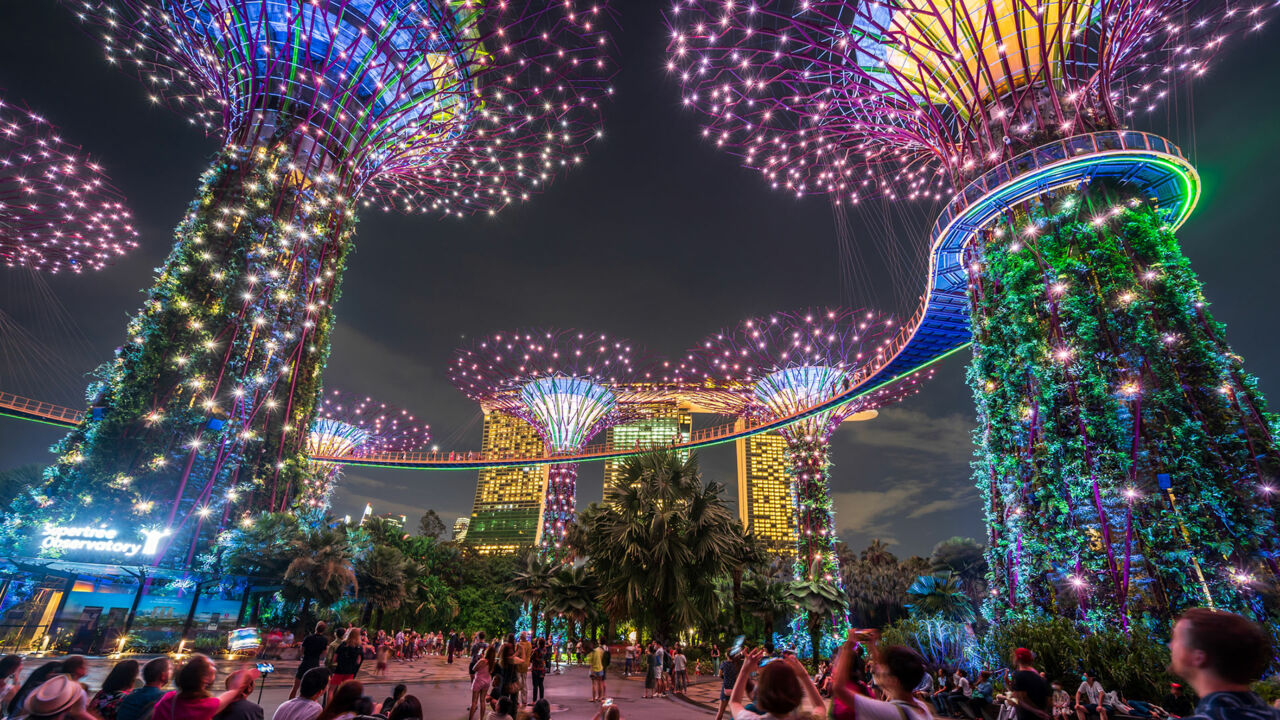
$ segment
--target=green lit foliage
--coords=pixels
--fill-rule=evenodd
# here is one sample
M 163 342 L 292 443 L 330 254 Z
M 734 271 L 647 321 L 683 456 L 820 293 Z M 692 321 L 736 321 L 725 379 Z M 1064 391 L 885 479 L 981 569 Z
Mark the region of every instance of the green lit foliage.
M 1103 687 L 1109 690 L 1121 690 L 1126 697 L 1158 700 L 1167 692 L 1168 684 L 1176 679 L 1168 674 L 1169 655 L 1167 647 L 1148 630 L 1139 627 L 1126 634 L 1117 627 L 1082 633 L 1079 624 L 1071 619 L 1033 615 L 992 626 L 981 642 L 981 659 L 987 666 L 994 667 L 1009 662 L 1014 649 L 1025 646 L 1036 654 L 1036 668 L 1044 671 L 1048 680 L 1061 682 L 1068 692 L 1074 692 L 1085 672 L 1096 672 Z
M 249 151 L 233 148 L 223 151 L 204 175 L 195 201 L 175 231 L 176 242 L 139 312 L 131 321 L 115 360 L 96 372 L 89 403 L 96 411 L 54 447 L 58 459 L 45 473 L 45 482 L 29 491 L 4 521 L 4 536 L 12 543 L 55 511 L 61 522 L 99 521 L 104 517 L 145 527 L 174 526 L 173 547 L 186 548 L 200 507 L 222 521 L 201 524 L 208 538 L 249 511 L 288 508 L 290 496 L 301 486 L 306 467 L 299 455 L 320 387 L 320 372 L 327 356 L 338 288 L 354 227 L 349 201 L 292 166 L 287 147 Z
M 986 611 L 994 618 L 1038 608 L 1081 618 L 1094 627 L 1126 626 L 1135 619 L 1161 626 L 1180 608 L 1206 604 L 1257 611 L 1236 580 L 1263 561 L 1267 582 L 1275 582 L 1275 520 L 1269 488 L 1280 468 L 1269 415 L 1254 381 L 1225 341 L 1223 326 L 1211 318 L 1199 284 L 1173 236 L 1153 210 L 1108 188 L 1095 187 L 1083 194 L 1058 192 L 1011 213 L 984 234 L 981 250 L 970 254 L 974 359 L 967 376 L 978 408 L 976 482 L 983 496 L 988 520 L 991 599 Z M 1160 489 L 1161 474 L 1171 478 L 1172 493 Z

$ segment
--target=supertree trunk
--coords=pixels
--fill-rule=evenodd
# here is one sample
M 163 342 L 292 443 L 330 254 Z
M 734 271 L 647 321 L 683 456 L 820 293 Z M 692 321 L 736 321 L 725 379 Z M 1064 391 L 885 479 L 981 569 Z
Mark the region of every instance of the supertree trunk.
M 541 547 L 553 557 L 559 558 L 564 555 L 563 545 L 568 525 L 574 521 L 576 506 L 576 494 L 577 464 L 572 463 L 550 465 L 542 518 Z
M 40 521 L 49 515 L 50 498 L 62 498 L 56 509 L 61 522 L 107 518 L 170 531 L 171 557 L 155 559 L 172 565 L 191 542 L 193 515 L 217 514 L 202 526 L 210 536 L 248 511 L 285 509 L 307 470 L 301 453 L 319 390 L 320 374 L 327 357 L 335 302 L 354 226 L 350 197 L 332 185 L 327 164 L 301 141 L 224 150 L 203 177 L 198 197 L 176 231 L 176 243 L 140 311 L 129 324 L 126 342 L 89 391 L 92 414 L 55 447 L 59 459 L 46 473 L 46 482 L 11 525 Z
M 835 535 L 834 520 L 828 483 L 829 458 L 828 443 L 818 440 L 797 439 L 788 443 L 788 458 L 794 496 L 797 534 L 797 557 L 795 568 L 796 578 L 813 579 L 815 570 L 821 572 L 825 580 L 842 585 L 838 561 L 834 549 Z M 820 560 L 818 566 L 814 565 L 815 560 Z
M 992 594 L 985 611 L 994 619 L 1038 607 L 1073 615 L 1097 626 L 1127 627 L 1137 619 L 1165 625 L 1181 608 L 1200 605 L 1246 611 L 1245 579 L 1258 572 L 1274 575 L 1275 518 L 1271 497 L 1280 463 L 1269 417 L 1255 382 L 1226 343 L 1223 326 L 1211 318 L 1199 284 L 1176 239 L 1153 210 L 1117 190 L 1096 185 L 1081 192 L 1063 190 L 1010 212 L 997 226 L 987 229 L 968 258 L 975 358 L 967 373 L 978 409 L 976 482 L 986 505 Z
M 792 434 L 787 437 L 789 470 L 791 476 L 796 517 L 797 553 L 794 569 L 796 579 L 829 585 L 843 597 L 845 588 L 834 544 L 837 539 L 829 487 L 829 439 L 812 433 L 799 436 Z M 807 651 L 817 657 L 824 652 L 829 655 L 843 639 L 850 627 L 847 615 L 842 609 L 824 617 L 813 616 L 806 610 L 800 610 L 793 621 L 790 642 L 794 647 Z M 816 639 L 820 647 L 813 646 Z

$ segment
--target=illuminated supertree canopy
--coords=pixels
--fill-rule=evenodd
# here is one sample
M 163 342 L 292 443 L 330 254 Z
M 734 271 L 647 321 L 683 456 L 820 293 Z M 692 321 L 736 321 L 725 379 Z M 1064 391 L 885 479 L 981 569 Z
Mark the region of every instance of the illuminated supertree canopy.
M 332 457 L 345 456 L 358 457 L 377 452 L 407 452 L 422 449 L 430 443 L 430 426 L 420 423 L 406 410 L 376 402 L 372 398 L 353 395 L 336 390 L 329 390 L 324 393 L 309 430 L 305 450 L 308 457 Z M 336 483 L 341 479 L 342 465 L 310 460 L 309 473 L 303 480 L 303 485 L 294 503 L 299 507 L 326 508 Z
M 1205 3 L 1192 0 L 1052 0 L 1031 4 L 958 0 L 760 0 L 679 0 L 667 14 L 672 29 L 670 69 L 684 84 L 684 102 L 705 114 L 705 134 L 789 193 L 827 193 L 839 204 L 873 197 L 951 201 L 936 227 L 924 318 L 940 304 L 968 308 L 975 356 L 968 375 L 977 406 L 975 482 L 985 498 L 993 595 L 984 611 L 994 619 L 1038 608 L 1071 613 L 1092 626 L 1164 625 L 1187 605 L 1208 605 L 1265 613 L 1249 578 L 1280 581 L 1272 497 L 1280 460 L 1264 400 L 1208 310 L 1204 293 L 1173 233 L 1198 198 L 1198 177 L 1176 146 L 1129 128 L 1190 80 L 1209 73 L 1211 60 L 1232 35 L 1258 30 L 1277 3 Z
M 110 182 L 101 167 L 89 159 L 80 148 L 66 142 L 46 119 L 27 108 L 0 99 L 0 261 L 9 267 L 25 267 L 51 273 L 99 270 L 136 246 L 137 233 L 121 193 Z
M 683 81 L 683 101 L 705 114 L 704 135 L 742 156 L 746 165 L 762 172 L 774 187 L 798 194 L 829 193 L 840 203 L 875 195 L 915 199 L 943 199 L 978 172 L 1054 138 L 1113 128 L 1155 108 L 1180 79 L 1202 75 L 1230 32 L 1260 28 L 1263 14 L 1275 3 L 1212 4 L 1190 0 L 1050 0 L 1028 4 L 1007 1 L 929 0 L 851 2 L 847 0 L 677 0 L 667 16 L 672 32 L 669 69 Z
M 290 508 L 307 465 L 302 453 L 315 409 L 358 205 L 458 216 L 489 212 L 525 199 L 582 158 L 586 142 L 597 137 L 600 102 L 611 93 L 610 20 L 604 3 L 511 1 L 363 0 L 316 2 L 301 0 L 90 0 L 71 7 L 105 39 L 108 61 L 139 73 L 153 102 L 164 102 L 225 143 L 223 150 L 202 178 L 198 195 L 176 231 L 176 242 L 115 360 L 102 368 L 91 392 L 95 412 L 61 444 L 44 493 L 76 498 L 76 509 L 59 508 L 68 519 L 90 506 L 137 507 L 137 488 L 166 489 L 170 498 L 134 519 L 164 525 L 176 542 L 201 497 L 234 493 L 246 512 Z M 25 507 L 9 525 L 12 537 L 39 512 Z M 103 478 L 135 478 L 119 493 L 102 489 Z
M 596 433 L 630 418 L 627 407 L 618 402 L 616 387 L 641 375 L 633 364 L 632 349 L 629 342 L 602 334 L 571 331 L 527 330 L 486 335 L 458 352 L 448 374 L 456 387 L 490 411 L 498 411 L 526 420 L 543 439 L 548 454 L 569 453 L 581 449 Z M 577 463 L 561 463 L 550 466 L 540 535 L 542 548 L 560 548 L 567 526 L 575 517 Z
M 866 310 L 815 309 L 796 313 L 780 313 L 746 320 L 736 327 L 712 335 L 691 351 L 678 371 L 689 379 L 740 388 L 741 399 L 723 400 L 723 412 L 735 412 L 770 421 L 793 416 L 844 394 L 864 379 L 861 373 L 884 362 L 884 353 L 899 329 L 890 317 Z M 837 538 L 830 492 L 830 438 L 841 423 L 857 412 L 874 409 L 917 392 L 925 375 L 917 373 L 846 403 L 816 413 L 779 429 L 786 442 L 796 515 L 797 541 L 796 577 L 840 587 L 841 575 L 834 544 Z M 821 636 L 840 637 L 840 629 L 847 630 L 848 620 L 841 613 L 829 620 L 835 626 L 819 633 L 820 618 L 801 617 L 796 624 L 798 642 Z

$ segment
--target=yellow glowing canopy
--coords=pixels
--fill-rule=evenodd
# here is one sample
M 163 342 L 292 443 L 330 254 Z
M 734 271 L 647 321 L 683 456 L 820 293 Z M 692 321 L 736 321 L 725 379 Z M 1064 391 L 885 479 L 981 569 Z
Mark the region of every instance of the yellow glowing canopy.
M 1062 62 L 1092 20 L 1098 0 L 1050 0 L 1030 3 L 1016 0 L 901 0 L 890 21 L 887 64 L 902 75 L 908 93 L 953 106 L 967 115 L 1011 91 L 1031 85 L 1060 84 L 1063 77 Z

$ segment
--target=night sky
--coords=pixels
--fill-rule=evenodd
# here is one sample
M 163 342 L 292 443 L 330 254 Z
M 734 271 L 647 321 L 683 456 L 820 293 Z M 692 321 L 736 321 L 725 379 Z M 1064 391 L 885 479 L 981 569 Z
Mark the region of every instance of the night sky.
M 701 138 L 696 116 L 681 108 L 679 84 L 664 71 L 666 37 L 658 2 L 613 3 L 619 10 L 617 94 L 605 114 L 604 139 L 591 147 L 586 162 L 527 203 L 492 216 L 461 220 L 364 212 L 343 288 L 325 386 L 363 394 L 406 408 L 429 422 L 441 450 L 479 449 L 480 409 L 449 384 L 444 371 L 455 347 L 476 333 L 527 327 L 571 327 L 623 336 L 652 353 L 675 357 L 710 332 L 759 313 L 847 303 L 909 315 L 924 285 L 925 238 L 934 210 L 928 206 L 864 206 L 838 219 L 824 197 L 801 198 L 770 191 L 762 179 Z M 0 2 L 0 92 L 43 113 L 104 164 L 133 207 L 141 234 L 139 249 L 104 272 L 47 278 L 51 296 L 22 272 L 0 270 L 0 307 L 64 361 L 41 363 L 37 346 L 0 326 L 0 390 L 82 407 L 86 371 L 108 359 L 170 246 L 170 237 L 217 145 L 169 110 L 150 105 L 138 79 L 105 63 L 101 45 L 53 0 Z M 1203 174 L 1204 196 L 1180 237 L 1233 344 L 1274 402 L 1280 402 L 1280 317 L 1274 302 L 1280 245 L 1272 214 L 1280 201 L 1280 99 L 1274 91 L 1280 71 L 1279 27 L 1271 26 L 1230 46 L 1197 86 L 1136 127 L 1163 134 L 1182 146 Z M 832 443 L 838 528 L 859 549 L 875 536 L 902 555 L 927 553 L 936 541 L 955 535 L 982 536 L 981 513 L 970 479 L 972 404 L 964 379 L 967 350 L 937 365 L 937 377 L 921 394 L 882 412 L 878 420 L 841 427 Z M 389 471 L 353 468 L 336 494 L 334 512 L 358 514 L 369 501 L 376 511 L 409 515 L 410 522 L 432 507 L 449 523 L 470 511 L 476 472 Z M 0 418 L 0 469 L 49 460 L 47 448 L 63 434 L 60 429 Z M 727 444 L 701 453 L 705 478 L 725 482 L 730 503 L 736 499 L 733 447 Z M 601 465 L 580 468 L 579 507 L 601 498 Z

